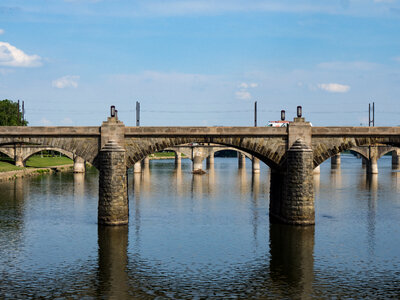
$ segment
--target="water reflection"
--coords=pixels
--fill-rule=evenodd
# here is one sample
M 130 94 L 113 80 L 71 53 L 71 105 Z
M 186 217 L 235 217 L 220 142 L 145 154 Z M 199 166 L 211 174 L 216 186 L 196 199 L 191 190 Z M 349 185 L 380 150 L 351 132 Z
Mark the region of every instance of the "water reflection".
M 203 175 L 195 174 L 193 174 L 192 181 L 192 198 L 195 199 L 200 199 L 202 198 L 203 190 Z
M 126 270 L 128 260 L 127 258 L 128 236 L 128 226 L 98 226 L 98 244 L 99 248 L 98 253 L 98 296 L 104 299 L 130 299 L 128 278 Z
M 313 255 L 314 249 L 314 226 L 298 227 L 279 224 L 270 224 L 270 273 L 271 279 L 281 286 L 287 285 L 288 290 L 283 292 L 288 292 L 291 299 L 307 299 L 311 297 L 312 291 L 312 284 L 314 277 L 314 259 Z
M 246 168 L 238 168 L 237 173 L 237 178 L 239 190 L 239 194 L 240 194 L 242 199 L 244 200 L 246 198 L 248 191 L 247 175 L 247 171 Z
M 392 189 L 393 189 L 399 193 L 400 193 L 400 171 L 392 171 L 391 174 L 391 185 Z
M 330 183 L 334 186 L 339 189 L 342 188 L 342 172 L 340 167 L 336 166 L 336 168 L 331 168 L 330 175 Z
M 74 180 L 73 179 L 74 195 L 74 199 L 82 202 L 85 191 L 84 185 L 85 183 L 85 174 L 83 173 L 75 173 L 73 174 Z

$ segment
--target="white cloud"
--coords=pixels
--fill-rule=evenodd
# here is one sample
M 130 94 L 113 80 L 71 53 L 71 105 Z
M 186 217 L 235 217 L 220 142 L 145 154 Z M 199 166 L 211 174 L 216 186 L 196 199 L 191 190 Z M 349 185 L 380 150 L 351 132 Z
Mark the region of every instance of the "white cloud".
M 241 100 L 250 100 L 252 97 L 250 93 L 250 92 L 243 90 L 235 92 L 236 97 Z
M 5 30 L 0 28 L 0 35 L 4 34 L 5 31 L 3 31 Z
M 45 118 L 42 118 L 40 122 L 41 125 L 45 126 L 49 126 L 53 123 L 51 121 Z
M 249 100 L 252 98 L 251 93 L 247 89 L 259 87 L 257 83 L 249 83 L 243 82 L 238 85 L 239 91 L 235 92 L 236 98 L 243 100 Z
M 398 62 L 400 62 L 400 56 L 396 56 L 398 57 L 394 57 L 393 59 Z
M 68 75 L 60 78 L 56 79 L 52 81 L 52 85 L 53 87 L 61 89 L 66 88 L 77 88 L 78 86 L 78 81 L 80 77 L 81 76 L 75 76 Z
M 349 91 L 350 90 L 350 86 L 336 83 L 321 83 L 323 84 L 318 84 L 318 88 L 332 93 L 345 93 Z
M 18 49 L 10 44 L 6 42 L 0 42 L 0 65 L 4 66 L 15 67 L 36 67 L 42 65 L 40 56 L 36 55 L 29 55 L 25 54 L 22 50 Z

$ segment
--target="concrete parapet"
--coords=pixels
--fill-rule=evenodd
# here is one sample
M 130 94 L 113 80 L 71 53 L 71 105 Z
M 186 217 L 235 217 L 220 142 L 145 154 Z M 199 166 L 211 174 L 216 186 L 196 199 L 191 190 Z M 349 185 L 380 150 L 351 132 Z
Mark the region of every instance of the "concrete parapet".
M 100 151 L 99 188 L 98 221 L 99 224 L 108 225 L 122 225 L 128 223 L 129 211 L 128 206 L 127 181 L 125 150 L 114 141 L 110 140 Z

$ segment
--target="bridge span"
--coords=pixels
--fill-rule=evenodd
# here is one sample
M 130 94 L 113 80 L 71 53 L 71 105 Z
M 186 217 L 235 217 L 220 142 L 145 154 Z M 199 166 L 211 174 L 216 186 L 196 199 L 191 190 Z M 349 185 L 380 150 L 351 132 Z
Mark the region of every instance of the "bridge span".
M 358 147 L 382 145 L 393 147 L 400 147 L 400 127 L 312 127 L 304 118 L 298 117 L 285 128 L 263 127 L 127 127 L 115 117 L 110 117 L 100 127 L 0 127 L 0 146 L 22 144 L 37 145 L 65 150 L 89 162 L 99 169 L 99 192 L 98 223 L 108 225 L 128 224 L 127 169 L 151 154 L 169 148 L 190 143 L 213 143 L 236 149 L 264 162 L 271 168 L 270 219 L 294 225 L 314 225 L 315 219 L 313 176 L 313 169 L 329 158 L 343 151 Z M 368 155 L 371 162 L 376 161 L 379 157 L 370 151 Z M 368 168 L 373 172 L 373 162 Z

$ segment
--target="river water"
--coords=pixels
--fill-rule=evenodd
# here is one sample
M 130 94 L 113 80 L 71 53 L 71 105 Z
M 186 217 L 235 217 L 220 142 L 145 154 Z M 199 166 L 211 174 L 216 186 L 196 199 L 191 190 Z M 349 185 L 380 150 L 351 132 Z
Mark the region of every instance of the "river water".
M 66 299 L 237 299 L 380 298 L 400 298 L 400 172 L 392 171 L 390 157 L 379 159 L 379 175 L 368 178 L 359 160 L 350 155 L 342 155 L 341 170 L 331 170 L 329 160 L 321 166 L 321 174 L 315 176 L 316 208 L 316 227 L 298 227 L 270 224 L 268 216 L 269 196 L 269 168 L 261 165 L 261 174 L 252 176 L 251 165 L 247 160 L 247 168 L 239 171 L 236 158 L 215 158 L 215 167 L 205 175 L 191 175 L 191 161 L 182 160 L 182 168 L 176 171 L 173 160 L 150 161 L 150 169 L 145 169 L 142 174 L 129 174 L 130 226 L 101 228 L 97 224 L 98 176 L 94 171 L 84 174 L 54 174 L 0 183 L 0 299 L 52 298 Z

